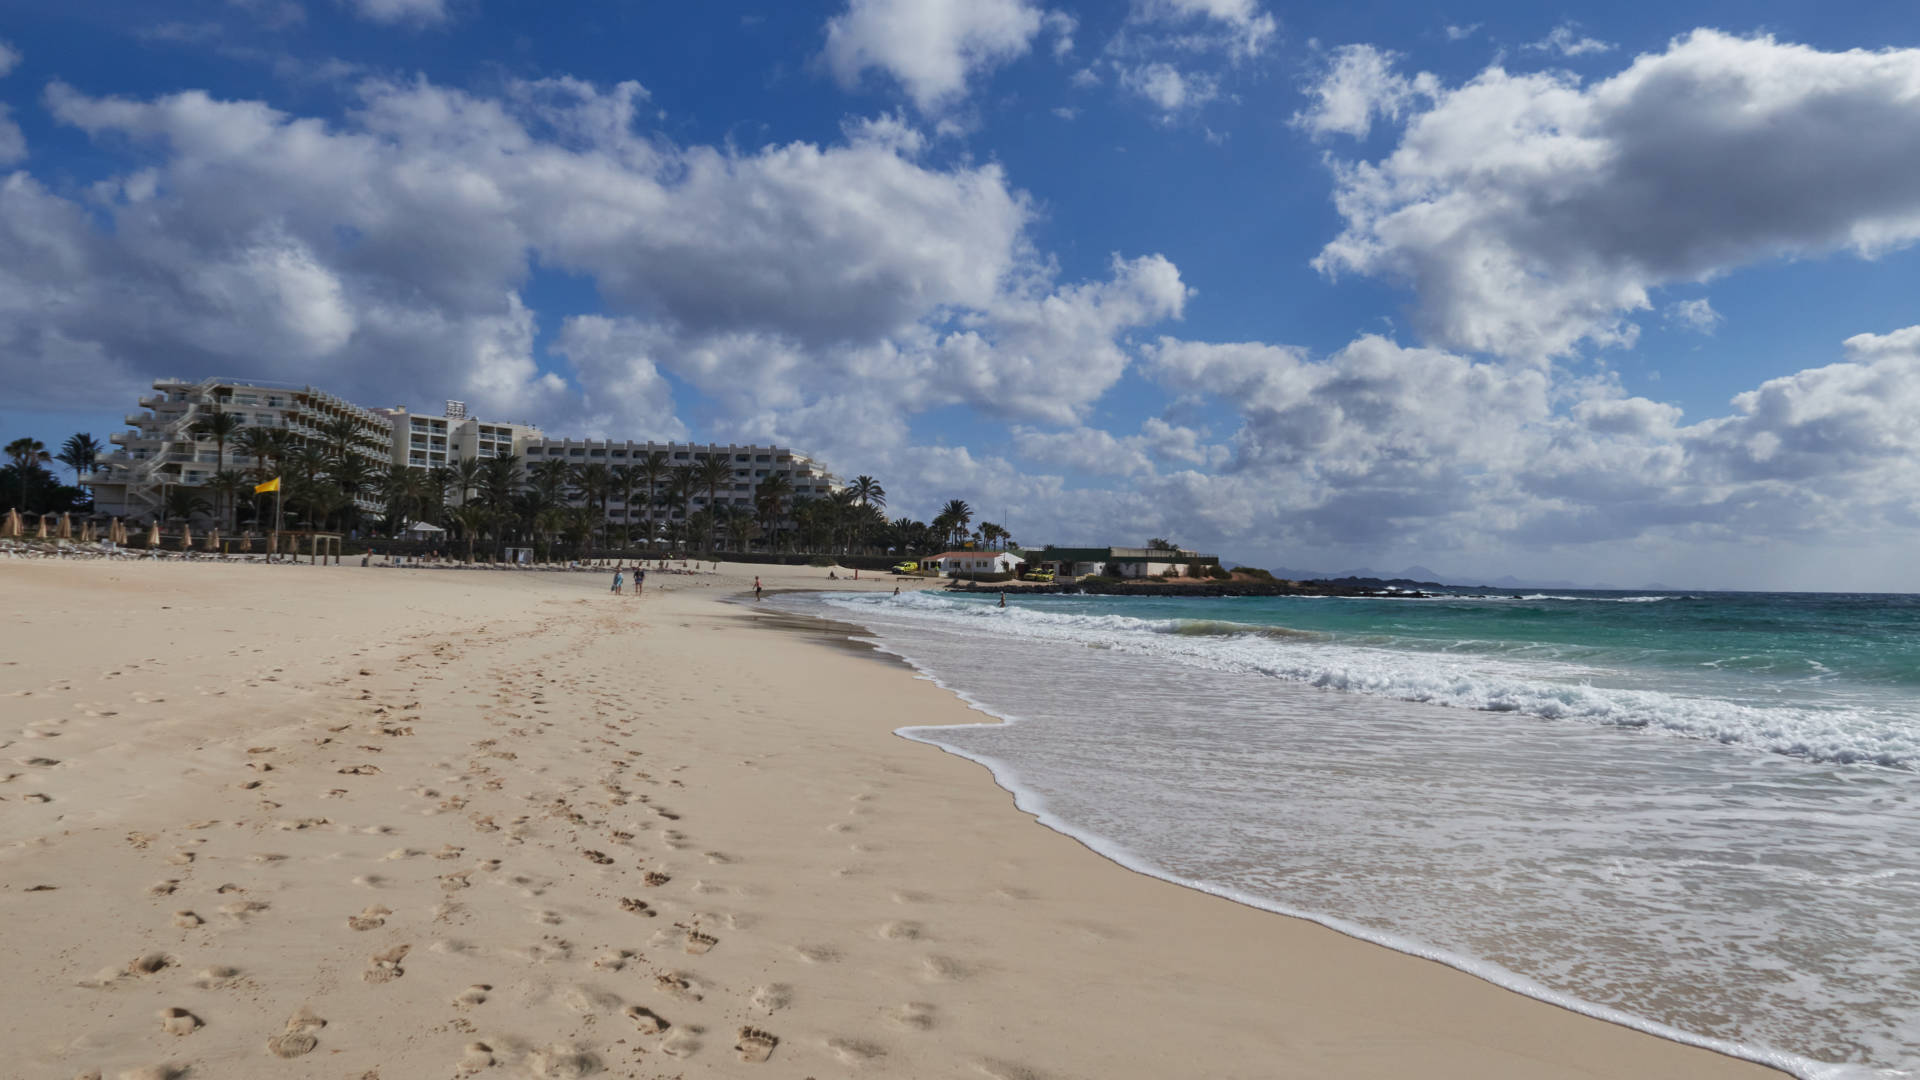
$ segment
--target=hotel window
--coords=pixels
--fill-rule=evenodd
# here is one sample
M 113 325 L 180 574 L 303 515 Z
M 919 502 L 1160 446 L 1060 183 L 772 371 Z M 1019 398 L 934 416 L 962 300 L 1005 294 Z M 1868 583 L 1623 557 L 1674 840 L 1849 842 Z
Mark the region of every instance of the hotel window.
M 607 452 L 605 449 L 596 448 L 590 451 L 589 456 L 594 457 L 602 457 L 606 456 Z
M 530 446 L 525 449 L 528 456 L 541 456 L 544 452 L 544 448 L 539 446 Z
M 611 451 L 611 457 L 616 458 L 626 458 L 626 450 L 617 450 Z
M 765 454 L 755 456 L 754 461 L 757 463 L 766 463 L 770 461 L 770 455 L 763 455 Z
M 580 457 L 584 456 L 584 448 L 570 448 L 568 451 L 568 456 L 576 457 Z
M 690 456 L 689 452 L 676 452 L 673 456 L 675 460 L 687 460 Z

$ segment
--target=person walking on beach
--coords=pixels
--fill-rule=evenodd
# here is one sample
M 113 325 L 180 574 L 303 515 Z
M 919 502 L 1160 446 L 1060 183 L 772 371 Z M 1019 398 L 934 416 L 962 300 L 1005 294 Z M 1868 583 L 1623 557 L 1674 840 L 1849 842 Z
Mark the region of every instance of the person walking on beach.
M 753 588 L 756 601 L 762 600 L 762 584 L 759 576 L 755 576 Z
M 623 579 L 623 572 L 617 569 L 613 578 L 611 590 L 613 594 L 618 595 L 622 593 Z
M 644 565 L 636 565 L 633 570 L 633 578 L 634 590 L 633 595 L 637 597 L 643 589 L 646 572 Z

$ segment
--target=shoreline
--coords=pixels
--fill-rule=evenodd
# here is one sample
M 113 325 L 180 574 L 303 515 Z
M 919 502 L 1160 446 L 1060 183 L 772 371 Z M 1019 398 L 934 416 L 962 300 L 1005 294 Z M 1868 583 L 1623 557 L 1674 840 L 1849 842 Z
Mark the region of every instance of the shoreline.
M 861 662 L 812 633 L 740 618 L 725 586 L 753 579 L 821 592 L 819 578 L 750 566 L 617 599 L 593 575 L 376 575 L 348 566 L 268 576 L 192 565 L 58 565 L 0 568 L 13 618 L 0 693 L 27 693 L 32 718 L 0 734 L 59 763 L 19 767 L 47 804 L 14 806 L 0 839 L 0 906 L 18 968 L 0 1022 L 22 1062 L 51 1074 L 189 1064 L 195 1077 L 319 1074 L 267 1052 L 276 1031 L 312 1033 L 328 1076 L 476 1075 L 905 1075 L 1019 1078 L 1209 1076 L 1760 1077 L 1779 1073 L 1568 1012 L 1441 966 L 1131 870 L 1032 820 L 971 761 L 891 734 L 904 727 L 973 722 L 982 714 L 899 664 Z M 162 1007 L 184 1010 L 201 1025 L 173 1035 L 154 1016 Z M 346 916 L 377 905 L 386 925 L 359 933 Z M 126 957 L 167 959 L 151 974 Z
M 1591 1019 L 1793 1076 L 1807 1077 L 1832 1067 L 1776 1051 L 1755 1048 L 1691 1032 L 1547 987 L 1526 975 L 1480 959 L 1368 928 L 1336 915 L 1289 907 L 1256 895 L 1175 874 L 1108 838 L 1049 812 L 1044 796 L 1024 784 L 1011 763 L 940 741 L 938 733 L 985 723 L 1016 725 L 1028 721 L 1003 714 L 936 674 L 921 660 L 886 645 L 876 630 L 829 617 L 795 612 L 795 618 L 815 620 L 826 627 L 843 627 L 855 631 L 863 645 L 894 660 L 988 720 L 902 727 L 893 733 L 983 767 L 1019 810 L 1040 825 L 1081 845 L 1088 853 L 1140 875 L 1262 912 L 1319 926 L 1356 941 L 1440 965 L 1506 991 Z

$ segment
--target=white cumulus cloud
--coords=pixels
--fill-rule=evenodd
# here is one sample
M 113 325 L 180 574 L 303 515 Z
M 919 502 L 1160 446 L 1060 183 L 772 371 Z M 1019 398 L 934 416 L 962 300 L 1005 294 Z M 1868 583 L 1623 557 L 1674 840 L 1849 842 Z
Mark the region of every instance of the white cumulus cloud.
M 1552 53 L 1565 57 L 1574 57 L 1611 51 L 1615 45 L 1591 37 L 1581 35 L 1573 24 L 1563 23 L 1558 25 L 1543 39 L 1523 45 L 1525 49 Z
M 1624 344 L 1636 336 L 1630 313 L 1651 308 L 1650 292 L 1668 283 L 1696 281 L 1765 259 L 1846 250 L 1869 257 L 1920 239 L 1920 65 L 1920 49 L 1836 52 L 1701 29 L 1673 41 L 1664 52 L 1645 54 L 1613 77 L 1587 85 L 1564 73 L 1514 74 L 1494 66 L 1458 88 L 1435 87 L 1430 104 L 1410 112 L 1395 150 L 1381 160 L 1336 163 L 1336 203 L 1346 225 L 1315 263 L 1326 274 L 1359 273 L 1404 281 L 1415 288 L 1417 328 L 1435 344 L 1537 360 L 1568 352 L 1582 341 Z
M 846 10 L 827 21 L 824 59 L 837 80 L 847 89 L 857 85 L 863 73 L 874 68 L 893 77 L 923 113 L 934 113 L 965 96 L 969 79 L 1026 54 L 1046 21 L 1042 8 L 1028 0 L 849 0 Z M 1055 23 L 1056 31 L 1070 41 L 1071 26 Z
M 447 18 L 446 0 L 343 0 L 360 16 L 372 21 L 388 24 L 412 23 L 418 25 L 424 25 L 444 22 Z

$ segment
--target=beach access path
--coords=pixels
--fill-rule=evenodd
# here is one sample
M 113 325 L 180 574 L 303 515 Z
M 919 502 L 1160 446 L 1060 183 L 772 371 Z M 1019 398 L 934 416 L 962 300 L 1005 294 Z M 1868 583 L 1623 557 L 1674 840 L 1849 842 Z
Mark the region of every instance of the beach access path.
M 814 568 L 726 566 L 717 575 L 650 575 L 643 597 L 609 595 L 610 574 L 44 560 L 0 564 L 0 949 L 0 1043 L 10 1076 L 406 1080 L 422 1077 L 905 1077 L 1037 1080 L 1192 1077 L 1729 1078 L 1779 1074 L 1544 1005 L 1438 965 L 1130 872 L 1030 820 L 978 765 L 890 734 L 897 726 L 988 720 L 903 666 L 841 648 L 729 599 L 760 575 L 770 588 L 893 587 L 890 579 L 830 582 Z

